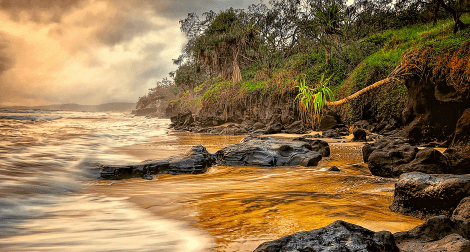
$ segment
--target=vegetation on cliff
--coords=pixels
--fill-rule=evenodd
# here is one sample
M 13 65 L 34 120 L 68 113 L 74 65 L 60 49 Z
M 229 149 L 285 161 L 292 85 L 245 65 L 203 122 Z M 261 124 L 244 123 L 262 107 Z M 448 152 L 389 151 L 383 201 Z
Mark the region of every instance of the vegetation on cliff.
M 392 120 L 399 121 L 404 105 L 407 89 L 403 82 L 407 76 L 423 69 L 423 62 L 440 74 L 454 76 L 449 78 L 465 78 L 465 54 L 460 47 L 464 42 L 470 40 L 468 26 L 470 18 L 464 13 L 470 9 L 468 1 L 443 1 L 439 0 L 419 1 L 386 1 L 360 0 L 349 6 L 345 5 L 345 1 L 302 1 L 270 0 L 268 6 L 262 3 L 250 6 L 248 10 L 230 9 L 217 13 L 211 11 L 204 14 L 201 20 L 194 12 L 181 22 L 181 30 L 187 34 L 189 41 L 180 57 L 173 61 L 180 66 L 174 74 L 175 85 L 181 89 L 177 99 L 169 103 L 171 107 L 183 110 L 200 111 L 202 115 L 219 111 L 228 120 L 228 114 L 242 105 L 249 106 L 255 101 L 274 100 L 279 103 L 286 102 L 292 104 L 299 91 L 298 87 L 302 81 L 312 87 L 321 82 L 323 76 L 329 76 L 329 87 L 337 99 L 342 99 L 385 79 L 369 91 L 361 93 L 361 99 L 348 99 L 328 108 L 336 111 L 344 122 L 351 122 L 362 119 L 373 119 L 377 121 Z M 301 118 L 303 111 L 296 101 L 293 117 Z M 315 117 L 303 117 L 304 122 L 308 125 L 315 121 Z M 405 54 L 411 57 L 403 61 Z M 449 63 L 454 67 L 446 68 Z

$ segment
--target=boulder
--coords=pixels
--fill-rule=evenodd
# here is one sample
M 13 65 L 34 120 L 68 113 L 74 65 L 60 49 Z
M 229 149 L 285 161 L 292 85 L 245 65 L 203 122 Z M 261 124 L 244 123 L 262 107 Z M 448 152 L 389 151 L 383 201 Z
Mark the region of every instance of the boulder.
M 278 140 L 268 137 L 261 137 L 252 136 L 245 138 L 239 143 L 223 148 L 215 153 L 217 165 L 240 166 L 288 166 L 292 165 L 313 166 L 317 165 L 322 158 L 322 150 L 320 146 L 312 146 L 310 143 L 298 141 L 286 141 Z
M 349 135 L 349 131 L 346 127 L 342 127 L 340 128 L 330 129 L 322 132 L 322 137 L 327 138 L 341 139 L 345 136 L 347 136 Z
M 360 129 L 355 129 L 353 132 L 353 137 L 352 141 L 366 141 L 367 139 L 367 132 L 363 129 L 362 129 L 358 128 Z
M 322 155 L 322 157 L 329 157 L 330 155 L 330 149 L 329 144 L 325 141 L 317 139 L 315 138 L 318 137 L 318 134 L 315 135 L 304 135 L 300 137 L 292 139 L 294 140 L 292 141 L 301 141 L 310 143 L 311 146 L 313 151 L 319 151 Z
M 470 251 L 470 226 L 468 222 L 457 220 L 444 215 L 431 218 L 424 223 L 416 227 L 409 231 L 400 232 L 393 234 L 396 243 L 402 252 L 428 251 L 435 252 L 466 252 Z
M 337 166 L 333 166 L 329 168 L 328 171 L 340 172 L 340 170 Z
M 296 121 L 286 127 L 285 131 L 286 133 L 297 134 L 302 134 L 306 133 L 306 130 L 303 125 L 302 121 L 298 120 L 300 121 Z
M 453 212 L 457 207 L 463 198 L 470 196 L 470 175 L 431 174 L 426 174 L 418 172 L 413 172 L 401 175 L 399 180 L 395 184 L 395 188 L 393 200 L 390 209 L 391 211 L 411 216 L 422 219 L 427 219 L 439 215 L 444 215 L 451 216 Z
M 399 177 L 401 174 L 411 172 L 421 172 L 431 174 L 442 174 L 449 173 L 447 159 L 442 153 L 432 148 L 427 148 L 420 150 L 416 147 L 411 145 L 402 139 L 394 139 L 384 138 L 372 144 L 367 144 L 363 146 L 362 150 L 364 162 L 368 164 L 370 172 L 376 176 L 389 177 Z
M 386 231 L 375 232 L 353 224 L 339 220 L 327 226 L 315 230 L 300 232 L 272 241 L 265 242 L 257 247 L 253 252 L 269 252 L 292 251 L 337 251 L 360 252 L 368 251 L 383 252 L 398 252 L 399 250 L 395 243 L 394 238 L 390 232 Z
M 418 151 L 417 147 L 412 146 L 401 139 L 396 139 L 384 138 L 374 143 L 363 146 L 363 156 L 364 160 L 368 165 L 369 169 L 373 175 L 385 177 L 395 177 L 400 175 L 400 172 L 396 170 L 397 165 L 408 164 L 415 158 Z
M 266 126 L 264 124 L 260 122 L 256 122 L 252 127 L 253 127 L 253 131 L 261 129 L 262 129 Z
M 153 174 L 196 174 L 203 173 L 211 166 L 215 163 L 213 155 L 207 152 L 206 148 L 201 145 L 191 147 L 183 156 L 173 156 L 165 160 L 157 161 L 148 160 L 136 165 L 125 165 L 121 166 L 117 165 L 102 165 L 100 168 L 100 177 L 106 179 L 120 179 L 134 177 L 141 177 L 148 178 L 148 175 Z
M 319 129 L 322 131 L 335 128 L 338 124 L 338 123 L 334 116 L 326 114 L 327 115 L 323 115 L 321 118 Z
M 467 198 L 462 199 L 459 204 L 454 211 L 452 215 L 453 218 L 459 220 L 470 222 L 470 197 L 465 197 Z

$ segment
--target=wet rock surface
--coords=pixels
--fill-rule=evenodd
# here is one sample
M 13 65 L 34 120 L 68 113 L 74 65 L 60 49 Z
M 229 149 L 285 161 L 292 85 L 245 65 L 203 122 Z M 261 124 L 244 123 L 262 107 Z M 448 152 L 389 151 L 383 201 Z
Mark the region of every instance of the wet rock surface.
M 201 145 L 191 147 L 184 155 L 178 156 L 173 156 L 167 159 L 159 161 L 153 161 L 149 160 L 136 165 L 128 165 L 120 166 L 102 165 L 100 168 L 100 177 L 106 179 L 120 179 L 132 177 L 142 177 L 146 179 L 150 179 L 150 174 L 196 174 L 203 173 L 216 162 L 212 155 Z
M 431 174 L 426 174 L 418 172 L 409 173 L 403 174 L 395 185 L 394 197 L 390 207 L 391 211 L 422 219 L 427 219 L 439 215 L 444 215 L 451 216 L 453 212 L 458 206 L 462 199 L 470 196 L 470 175 Z
M 363 129 L 360 128 L 353 131 L 353 139 L 351 140 L 359 142 L 367 141 L 367 132 Z
M 362 150 L 364 162 L 365 162 L 369 165 L 369 169 L 373 175 L 385 177 L 398 177 L 402 174 L 410 172 L 421 172 L 429 174 L 443 174 L 450 173 L 447 158 L 440 152 L 432 148 L 427 148 L 420 150 L 415 146 L 411 145 L 402 139 L 391 139 L 385 138 L 371 144 L 364 145 Z
M 322 147 L 321 143 L 318 145 L 313 145 L 307 142 L 295 141 L 283 141 L 268 137 L 246 137 L 241 142 L 224 148 L 216 152 L 215 154 L 218 165 L 241 166 L 287 166 L 291 165 L 312 166 L 316 166 L 322 158 L 322 153 L 326 152 L 325 148 L 328 147 L 328 153 L 329 151 L 329 146 Z
M 394 233 L 393 235 L 397 245 L 402 252 L 428 251 L 439 252 L 465 252 L 470 251 L 470 227 L 469 223 L 464 221 L 455 219 L 447 216 L 437 216 L 428 220 L 424 223 L 416 227 L 409 231 Z
M 364 160 L 368 165 L 370 170 L 373 175 L 385 177 L 395 177 L 400 175 L 400 171 L 397 170 L 397 166 L 410 163 L 416 156 L 418 152 L 418 148 L 411 145 L 402 139 L 393 139 L 385 138 L 371 144 L 366 144 L 363 148 L 363 156 Z
M 375 232 L 353 224 L 339 220 L 327 226 L 310 231 L 300 232 L 280 238 L 276 240 L 263 243 L 254 250 L 256 252 L 268 252 L 291 251 L 342 251 L 357 252 L 362 251 L 393 252 L 398 252 L 399 250 L 395 243 L 394 238 L 391 233 L 387 231 Z

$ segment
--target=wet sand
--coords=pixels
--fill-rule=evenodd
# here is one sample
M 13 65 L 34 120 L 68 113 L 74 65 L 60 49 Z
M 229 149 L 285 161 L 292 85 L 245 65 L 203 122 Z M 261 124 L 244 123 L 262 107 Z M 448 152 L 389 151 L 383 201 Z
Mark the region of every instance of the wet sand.
M 389 179 L 372 176 L 362 161 L 362 143 L 340 143 L 330 141 L 331 156 L 322 160 L 317 167 L 303 167 L 297 166 L 272 168 L 215 166 L 206 173 L 197 175 L 159 175 L 158 180 L 131 179 L 118 181 L 96 180 L 86 193 L 116 197 L 126 197 L 127 200 L 157 216 L 184 221 L 193 228 L 205 230 L 215 238 L 216 244 L 212 251 L 252 251 L 262 242 L 278 238 L 295 232 L 316 229 L 329 224 L 339 219 L 366 227 L 374 231 L 387 230 L 394 232 L 409 230 L 424 221 L 391 212 L 388 207 L 392 201 L 395 179 Z M 165 158 L 172 155 L 180 154 L 193 145 L 202 144 L 212 153 L 223 147 L 240 141 L 242 136 L 219 136 L 178 132 L 170 132 L 169 137 L 157 138 L 141 144 L 115 149 L 116 152 L 135 156 L 142 160 Z M 326 170 L 333 165 L 338 166 L 342 172 L 330 172 Z M 276 138 L 289 139 L 293 135 L 277 135 Z

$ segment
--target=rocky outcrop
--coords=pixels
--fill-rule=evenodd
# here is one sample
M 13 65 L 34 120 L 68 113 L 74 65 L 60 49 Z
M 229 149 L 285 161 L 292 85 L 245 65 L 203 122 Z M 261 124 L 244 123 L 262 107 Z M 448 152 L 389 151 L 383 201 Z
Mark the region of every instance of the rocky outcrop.
M 448 216 L 437 216 L 428 220 L 424 223 L 416 227 L 409 231 L 404 232 L 400 232 L 393 234 L 397 245 L 402 252 L 428 251 L 441 252 L 466 252 L 470 251 L 470 227 L 469 223 L 461 220 L 457 220 Z
M 434 216 L 441 215 L 451 216 L 463 198 L 470 196 L 470 175 L 428 174 L 417 172 L 403 174 L 395 185 L 394 197 L 390 209 L 395 212 L 411 216 L 422 219 L 427 219 Z
M 406 104 L 402 114 L 403 121 L 406 126 L 403 131 L 403 136 L 409 139 L 414 143 L 419 143 L 436 141 L 446 141 L 454 132 L 456 124 L 464 110 L 470 107 L 470 79 L 466 76 L 468 72 L 468 57 L 464 55 L 470 50 L 470 42 L 468 41 L 462 44 L 460 48 L 440 54 L 436 57 L 432 56 L 432 49 L 428 48 L 424 48 L 419 51 L 413 52 L 404 59 L 409 67 L 413 65 L 421 65 L 421 70 L 407 77 L 404 83 L 407 89 L 407 95 Z M 433 66 L 432 70 L 429 66 Z
M 256 248 L 253 252 L 268 252 L 291 251 L 339 251 L 360 252 L 364 251 L 387 252 L 398 252 L 399 250 L 395 243 L 394 238 L 391 233 L 387 231 L 375 232 L 353 224 L 338 220 L 331 224 L 322 228 L 310 231 L 300 232 L 280 238 L 276 240 L 263 243 Z
M 458 120 L 452 141 L 448 149 L 443 153 L 449 161 L 450 169 L 452 173 L 459 174 L 470 174 L 470 108 L 465 110 L 459 120 Z
M 417 147 L 413 146 L 401 139 L 391 139 L 385 138 L 371 144 L 364 145 L 362 150 L 364 162 L 368 164 L 370 170 L 373 175 L 385 177 L 399 177 L 401 174 L 411 172 L 421 172 L 431 174 L 443 174 L 450 173 L 447 158 L 440 152 L 432 148 L 427 148 L 419 150 Z
M 319 142 L 316 146 L 306 142 L 296 141 L 286 141 L 278 140 L 268 137 L 247 137 L 239 143 L 226 147 L 216 152 L 215 154 L 218 165 L 239 166 L 288 166 L 292 165 L 313 166 L 317 165 L 322 158 L 322 153 L 327 153 L 326 148 L 327 146 L 329 154 L 329 147 L 322 142 Z
M 162 161 L 144 161 L 142 164 L 134 165 L 114 166 L 102 165 L 100 169 L 100 174 L 101 178 L 110 179 L 119 179 L 133 177 L 144 177 L 144 175 L 147 179 L 149 174 L 194 174 L 203 173 L 216 162 L 212 155 L 201 145 L 194 146 L 183 155 L 181 156 L 174 156 Z
M 462 199 L 459 204 L 454 211 L 452 215 L 452 217 L 458 220 L 460 220 L 470 222 L 470 197 L 465 197 L 467 198 Z

